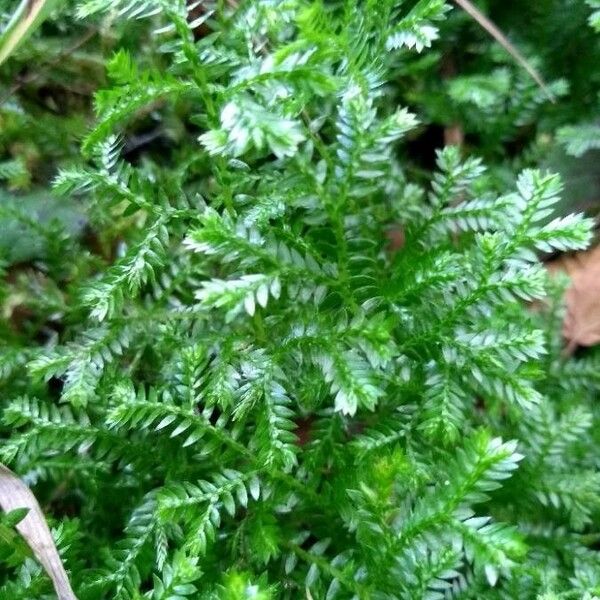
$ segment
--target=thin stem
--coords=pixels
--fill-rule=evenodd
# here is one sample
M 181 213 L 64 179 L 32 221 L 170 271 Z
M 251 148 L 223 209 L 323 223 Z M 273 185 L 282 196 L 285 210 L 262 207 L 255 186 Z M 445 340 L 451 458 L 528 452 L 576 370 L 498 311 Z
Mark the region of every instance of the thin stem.
M 336 579 L 343 585 L 354 593 L 362 600 L 368 600 L 371 596 L 367 587 L 360 583 L 347 577 L 342 571 L 331 565 L 329 561 L 322 557 L 311 553 L 303 549 L 296 544 L 289 542 L 284 544 L 302 559 L 309 564 L 315 564 L 323 571 L 327 572 L 331 577 Z

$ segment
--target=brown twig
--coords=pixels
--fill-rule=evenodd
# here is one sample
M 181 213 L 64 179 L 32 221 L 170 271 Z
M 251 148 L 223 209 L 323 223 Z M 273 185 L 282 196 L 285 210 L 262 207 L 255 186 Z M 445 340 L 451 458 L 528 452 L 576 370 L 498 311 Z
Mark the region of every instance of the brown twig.
M 80 38 L 75 43 L 61 51 L 53 60 L 46 62 L 42 62 L 39 66 L 53 66 L 57 64 L 66 56 L 74 52 L 89 41 L 97 32 L 96 28 L 91 28 Z M 38 70 L 30 75 L 22 78 L 11 86 L 7 93 L 2 97 L 0 99 L 0 107 L 13 95 L 20 90 L 23 86 L 33 82 L 40 78 L 42 75 L 42 71 Z
M 461 122 L 457 122 L 447 125 L 444 129 L 444 146 L 455 145 L 462 148 L 464 142 L 464 131 Z M 442 79 L 447 80 L 453 79 L 457 74 L 456 65 L 452 54 L 448 54 L 444 59 L 441 66 L 441 75 Z
M 496 25 L 468 0 L 454 0 L 457 4 L 475 20 L 515 59 L 546 94 L 552 103 L 556 100 L 537 71 L 508 39 Z

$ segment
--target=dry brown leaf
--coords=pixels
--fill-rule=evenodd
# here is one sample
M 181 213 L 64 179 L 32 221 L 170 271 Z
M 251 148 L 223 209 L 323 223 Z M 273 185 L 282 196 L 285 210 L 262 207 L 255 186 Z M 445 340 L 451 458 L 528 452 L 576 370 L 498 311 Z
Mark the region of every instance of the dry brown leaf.
M 21 479 L 16 476 L 12 471 L 0 463 L 0 507 L 7 513 L 20 508 L 25 508 L 29 509 L 27 514 L 15 527 L 30 547 L 33 553 L 51 579 L 59 600 L 77 600 L 71 586 L 42 511 L 34 495 Z
M 550 263 L 548 267 L 551 272 L 561 271 L 567 273 L 571 279 L 570 285 L 565 295 L 566 313 L 563 325 L 563 334 L 568 344 L 567 351 L 571 352 L 578 346 L 592 346 L 600 343 L 600 245 L 590 250 L 570 256 L 565 256 Z

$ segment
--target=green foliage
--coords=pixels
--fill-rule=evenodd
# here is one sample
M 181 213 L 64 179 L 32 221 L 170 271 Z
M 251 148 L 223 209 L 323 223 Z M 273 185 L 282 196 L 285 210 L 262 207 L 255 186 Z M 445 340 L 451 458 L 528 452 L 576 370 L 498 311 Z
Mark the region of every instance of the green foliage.
M 66 115 L 49 146 L 40 132 L 48 123 L 28 109 L 7 118 L 0 175 L 12 190 L 0 213 L 14 242 L 0 245 L 5 276 L 0 292 L 3 313 L 0 379 L 3 393 L 1 458 L 32 485 L 55 523 L 58 542 L 80 600 L 293 599 L 591 598 L 600 593 L 597 546 L 600 517 L 600 474 L 597 453 L 599 366 L 597 353 L 582 360 L 562 356 L 560 287 L 541 266 L 540 255 L 584 249 L 592 241 L 592 219 L 560 211 L 561 178 L 536 167 L 532 152 L 509 158 L 505 148 L 534 123 L 547 128 L 575 152 L 594 146 L 592 129 L 572 125 L 577 106 L 553 121 L 543 92 L 485 40 L 479 67 L 494 62 L 495 69 L 472 69 L 445 81 L 432 76 L 442 50 L 466 21 L 443 0 L 310 2 L 300 0 L 199 3 L 74 1 L 66 10 L 103 32 L 114 23 L 117 42 L 93 48 L 106 68 L 106 80 L 94 96 L 95 119 L 88 130 L 78 129 L 83 158 L 76 157 L 68 132 L 87 115 L 87 105 Z M 0 521 L 0 598 L 51 598 L 49 582 L 17 541 L 12 513 Z M 438 150 L 431 165 L 416 150 L 422 132 L 459 117 L 468 135 L 477 135 L 477 153 L 454 145 Z M 54 200 L 23 189 L 44 184 L 13 139 L 32 130 L 32 148 L 51 157 Z M 549 85 L 556 95 L 567 94 L 567 83 L 557 77 Z M 401 230 L 402 242 L 391 248 L 386 236 Z M 45 39 L 41 33 L 22 48 L 30 52 Z M 25 250 L 17 244 L 19 235 L 32 242 Z M 69 20 L 69 32 L 82 26 Z

